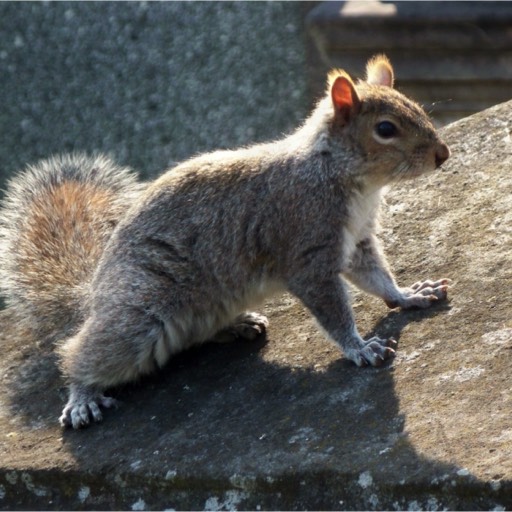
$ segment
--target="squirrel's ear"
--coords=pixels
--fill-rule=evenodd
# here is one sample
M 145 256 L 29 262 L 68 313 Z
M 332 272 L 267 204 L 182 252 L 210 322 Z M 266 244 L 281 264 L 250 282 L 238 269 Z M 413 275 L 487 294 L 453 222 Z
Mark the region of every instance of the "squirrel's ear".
M 330 78 L 331 84 L 331 96 L 336 112 L 345 123 L 349 121 L 351 117 L 359 112 L 360 104 L 360 100 L 354 85 L 352 81 L 348 75 L 343 74 L 337 76 L 333 81 L 331 76 Z
M 367 83 L 375 85 L 381 85 L 391 87 L 393 87 L 394 77 L 393 69 L 389 60 L 385 55 L 377 55 L 368 61 L 366 68 L 366 79 Z

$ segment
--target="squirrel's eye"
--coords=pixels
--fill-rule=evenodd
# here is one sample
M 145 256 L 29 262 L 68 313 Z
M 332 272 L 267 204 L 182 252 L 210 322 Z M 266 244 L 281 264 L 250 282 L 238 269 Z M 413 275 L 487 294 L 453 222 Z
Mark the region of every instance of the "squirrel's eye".
M 386 139 L 391 138 L 397 135 L 398 131 L 397 127 L 393 123 L 389 121 L 382 121 L 376 125 L 375 130 L 377 134 L 381 137 Z

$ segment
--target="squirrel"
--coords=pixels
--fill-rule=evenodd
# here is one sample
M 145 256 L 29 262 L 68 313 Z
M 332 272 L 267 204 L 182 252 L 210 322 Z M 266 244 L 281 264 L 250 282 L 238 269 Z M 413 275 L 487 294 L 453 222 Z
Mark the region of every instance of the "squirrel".
M 353 81 L 347 72 L 337 69 L 329 72 L 327 91 L 303 124 L 292 134 L 274 142 L 201 155 L 177 165 L 151 183 L 139 184 L 135 174 L 103 157 L 68 156 L 50 160 L 29 169 L 10 182 L 0 215 L 1 286 L 8 305 L 35 334 L 52 340 L 60 357 L 60 367 L 69 387 L 69 398 L 60 418 L 61 426 L 79 428 L 102 420 L 102 409 L 116 405 L 116 399 L 104 395 L 108 388 L 132 381 L 163 366 L 172 355 L 200 342 L 255 338 L 269 327 L 267 318 L 250 310 L 272 294 L 287 290 L 302 302 L 331 340 L 358 366 L 378 366 L 394 355 L 397 341 L 376 336 L 365 341 L 357 331 L 345 280 L 383 299 L 389 308 L 424 308 L 447 297 L 450 279 L 426 280 L 404 289 L 397 286 L 377 238 L 379 205 L 385 186 L 438 169 L 451 154 L 422 108 L 393 88 L 394 71 L 387 57 L 378 54 L 367 62 L 365 80 Z

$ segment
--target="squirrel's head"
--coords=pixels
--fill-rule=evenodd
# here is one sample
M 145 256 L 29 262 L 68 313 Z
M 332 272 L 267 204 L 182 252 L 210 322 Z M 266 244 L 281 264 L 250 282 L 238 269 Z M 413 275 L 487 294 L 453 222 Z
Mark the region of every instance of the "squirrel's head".
M 333 136 L 347 137 L 357 148 L 366 164 L 364 170 L 370 179 L 375 179 L 380 182 L 386 182 L 418 175 L 438 168 L 446 161 L 450 154 L 449 148 L 439 137 L 427 114 L 420 106 L 393 88 L 394 74 L 390 61 L 382 54 L 368 61 L 366 69 L 366 80 L 354 83 L 348 74 L 341 70 L 332 70 L 328 77 L 329 91 L 334 110 L 334 115 L 330 128 Z

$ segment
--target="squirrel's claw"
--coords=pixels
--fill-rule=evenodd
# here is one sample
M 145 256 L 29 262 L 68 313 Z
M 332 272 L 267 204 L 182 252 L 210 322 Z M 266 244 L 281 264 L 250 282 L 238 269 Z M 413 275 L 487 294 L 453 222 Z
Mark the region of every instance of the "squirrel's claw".
M 119 402 L 113 398 L 107 397 L 102 394 L 82 388 L 71 387 L 70 397 L 59 419 L 61 426 L 66 427 L 71 427 L 75 429 L 79 429 L 87 426 L 92 422 L 102 422 L 103 416 L 99 406 L 106 408 L 118 407 Z
M 395 353 L 394 349 L 397 345 L 397 341 L 392 338 L 384 339 L 377 337 L 373 337 L 365 343 L 364 347 L 357 351 L 357 353 L 349 356 L 359 367 L 362 367 L 370 365 L 376 367 L 380 366 L 387 360 L 393 357 Z
M 400 289 L 401 295 L 402 296 L 385 301 L 389 308 L 400 307 L 404 309 L 417 308 L 426 308 L 440 300 L 446 300 L 448 296 L 448 292 L 452 280 L 445 278 L 435 281 L 429 280 L 416 282 L 411 287 Z

